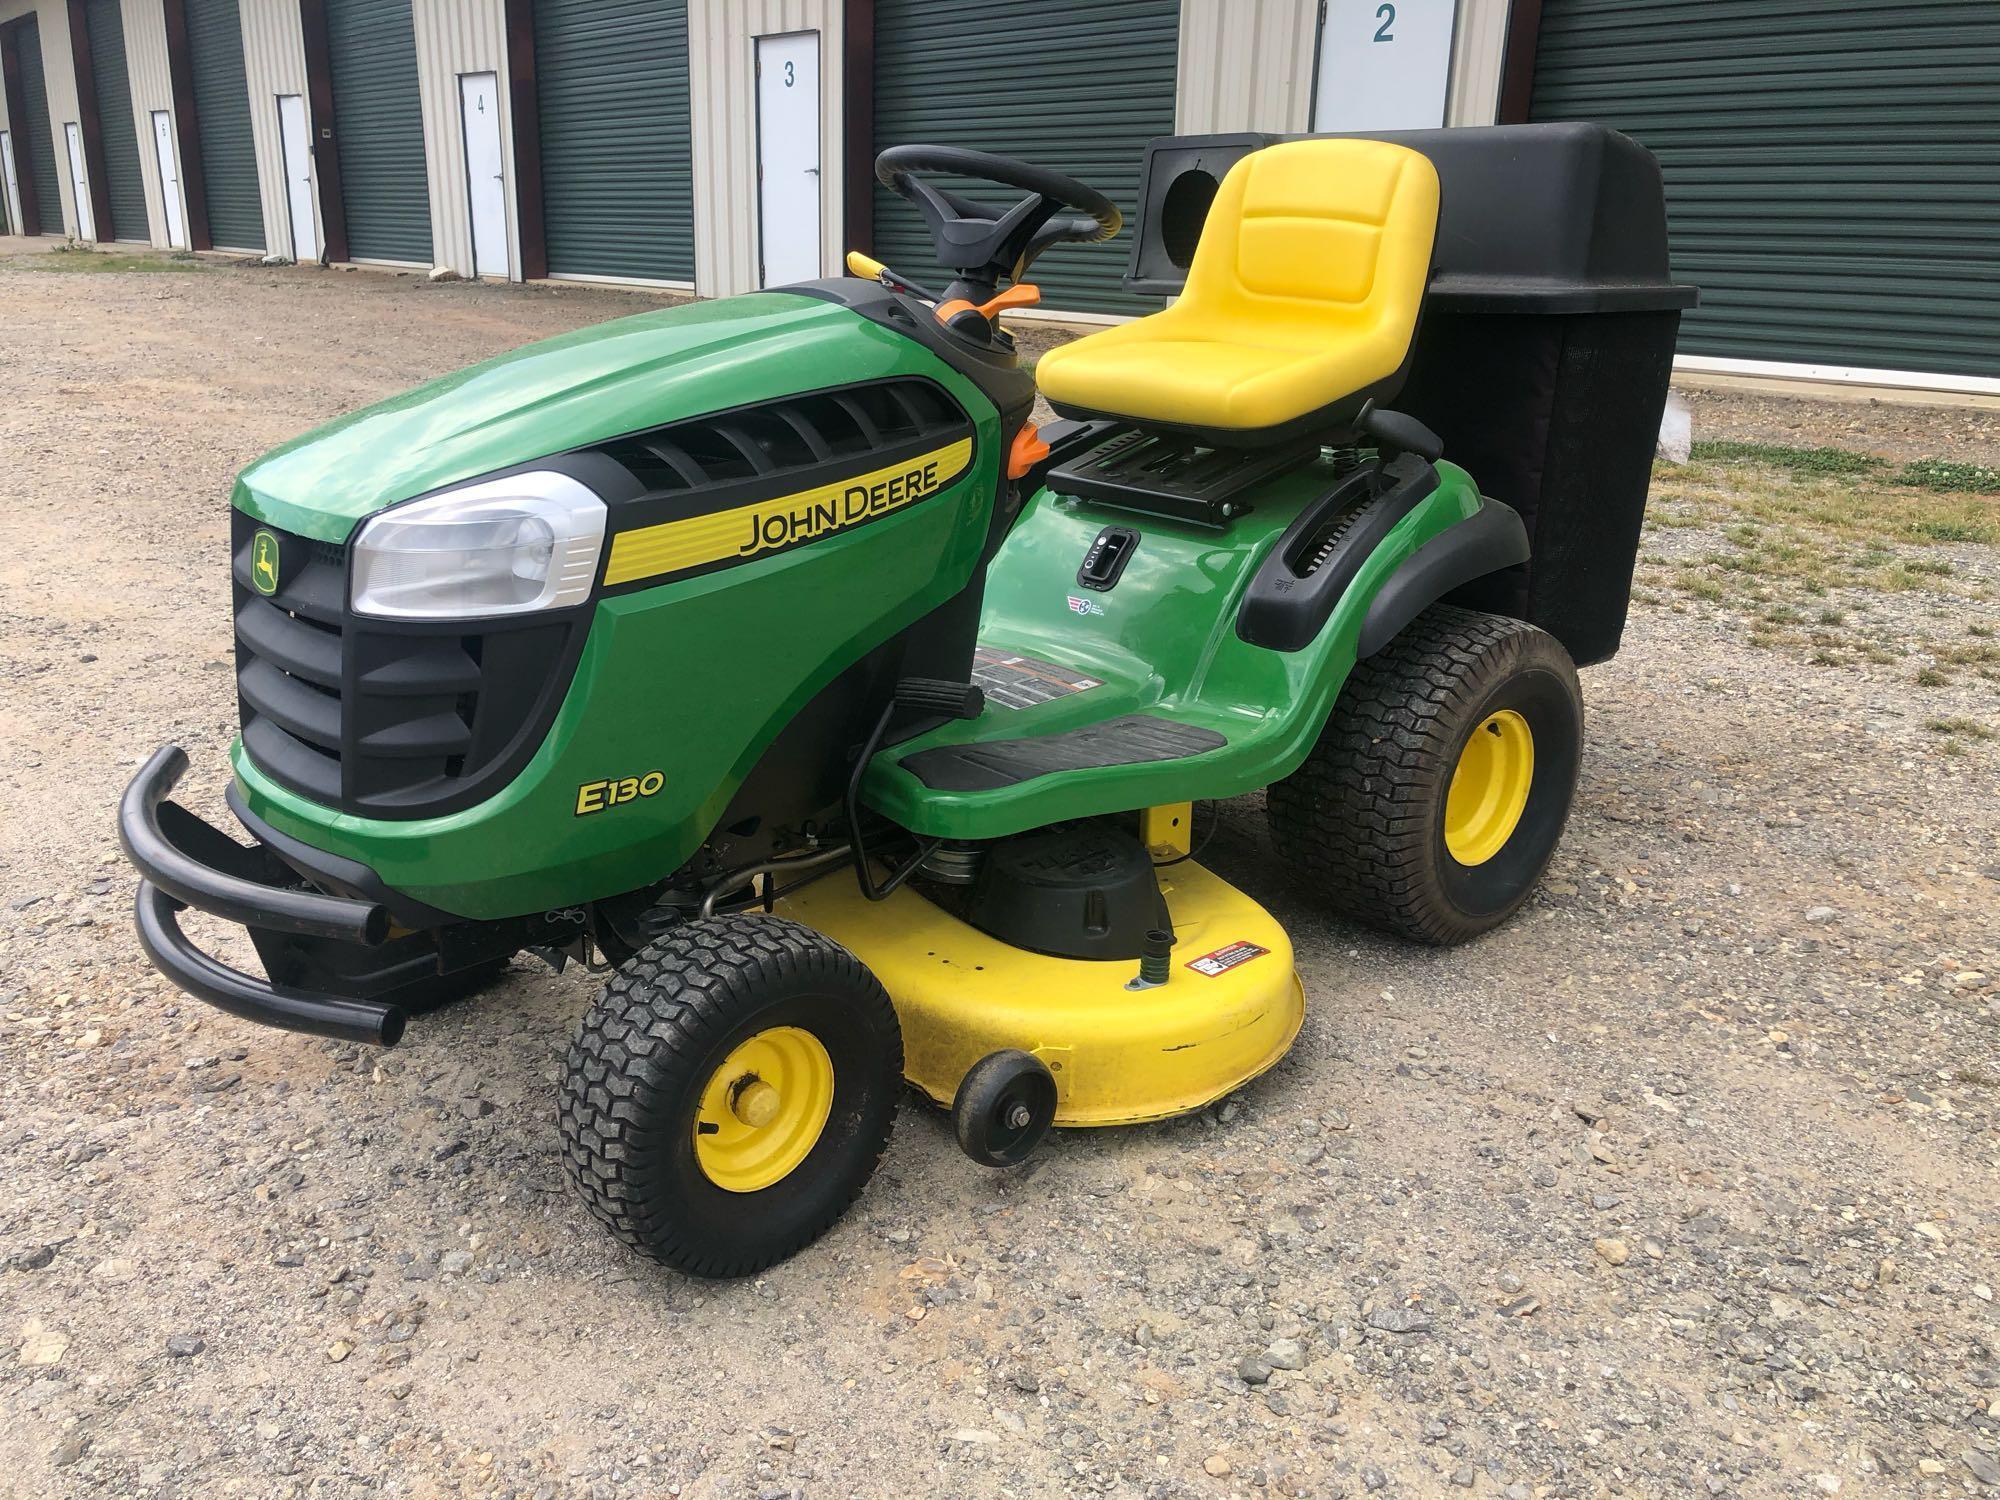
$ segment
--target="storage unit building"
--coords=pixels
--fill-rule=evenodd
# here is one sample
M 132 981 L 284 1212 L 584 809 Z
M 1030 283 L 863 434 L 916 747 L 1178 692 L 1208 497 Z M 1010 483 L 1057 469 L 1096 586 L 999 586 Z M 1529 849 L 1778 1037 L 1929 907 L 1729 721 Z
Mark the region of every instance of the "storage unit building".
M 199 146 L 201 179 L 210 240 L 215 248 L 262 252 L 267 242 L 249 100 L 241 19 L 237 0 L 183 0 L 193 100 Z
M 96 207 L 99 237 L 144 243 L 150 240 L 146 198 L 120 0 L 85 0 L 82 7 L 99 144 L 105 179 L 98 187 Z
M 352 259 L 431 265 L 432 245 L 429 192 L 411 0 L 325 0 L 333 106 L 332 128 L 339 156 L 339 170 L 348 252 Z
M 1014 156 L 1067 173 L 1104 192 L 1132 216 L 1145 142 L 1175 130 L 1180 0 L 1094 0 L 1052 5 L 1038 0 L 877 0 L 874 9 L 874 144 L 877 149 L 908 142 L 945 143 Z M 1129 228 L 1110 245 L 1056 247 L 1037 261 L 1033 276 L 1049 306 L 1103 312 L 1152 311 L 1159 301 L 1130 295 L 1120 285 L 1129 252 Z M 875 191 L 875 249 L 879 257 L 920 280 L 932 279 L 930 239 L 913 206 L 879 186 Z M 1004 198 L 1006 189 L 982 188 L 975 195 Z
M 2000 5 L 1991 0 L 1757 0 L 1543 0 L 1533 82 L 1531 118 L 1600 120 L 1634 136 L 1659 154 L 1665 178 L 1675 271 L 1703 288 L 1702 304 L 1681 330 L 1683 364 L 1711 370 L 1809 374 L 1911 385 L 2000 386 Z
M 33 228 L 62 233 L 84 192 L 100 235 L 138 238 L 141 197 L 152 242 L 447 268 L 460 274 L 633 282 L 722 295 L 838 271 L 843 249 L 864 248 L 921 281 L 938 275 L 918 215 L 872 178 L 877 149 L 912 140 L 966 145 L 1056 166 L 1133 207 L 1144 144 L 1155 135 L 1587 119 L 1622 128 L 1658 152 L 1666 173 L 1676 273 L 1706 293 L 1682 329 L 1682 367 L 2000 393 L 2000 2 L 1981 0 L 1474 0 L 1381 6 L 1370 0 L 0 0 L 1 100 Z M 1036 265 L 1046 315 L 1125 317 L 1159 305 L 1124 288 L 1128 239 L 1056 249 Z M 179 171 L 186 190 L 179 235 L 168 224 L 166 183 Z
M 3 69 L 12 147 L 24 220 L 29 232 L 59 235 L 65 233 L 65 194 L 58 172 L 55 143 L 56 129 L 51 111 L 39 15 L 31 12 L 0 27 L 0 65 Z
M 692 284 L 694 276 L 694 216 L 687 0 L 534 0 L 532 41 L 537 97 L 542 224 L 550 275 Z

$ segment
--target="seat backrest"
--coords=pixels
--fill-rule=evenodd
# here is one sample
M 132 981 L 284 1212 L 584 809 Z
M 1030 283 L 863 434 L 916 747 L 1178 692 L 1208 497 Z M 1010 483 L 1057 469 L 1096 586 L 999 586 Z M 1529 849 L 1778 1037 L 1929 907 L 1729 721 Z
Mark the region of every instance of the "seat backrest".
M 1384 378 L 1400 368 L 1411 344 L 1430 271 L 1440 197 L 1437 172 L 1427 157 L 1400 145 L 1360 139 L 1311 139 L 1277 144 L 1247 155 L 1227 172 L 1208 213 L 1176 315 L 1210 326 L 1210 336 L 1277 347 L 1316 349 L 1332 338 L 1380 343 Z

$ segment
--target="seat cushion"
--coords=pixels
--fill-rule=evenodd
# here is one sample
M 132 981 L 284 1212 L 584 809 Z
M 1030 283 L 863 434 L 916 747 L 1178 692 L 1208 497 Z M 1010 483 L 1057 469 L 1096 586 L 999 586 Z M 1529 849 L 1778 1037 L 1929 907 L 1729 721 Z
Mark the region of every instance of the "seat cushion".
M 1127 330 L 1114 328 L 1048 353 L 1037 368 L 1038 387 L 1053 402 L 1075 408 L 1186 426 L 1250 429 L 1277 426 L 1327 403 L 1313 399 L 1318 390 L 1347 385 L 1348 375 L 1334 367 L 1344 363 L 1337 355 L 1190 338 L 1110 337 Z M 1058 370 L 1043 374 L 1050 359 L 1057 359 Z
M 1438 185 L 1435 169 L 1422 154 L 1386 142 L 1330 139 L 1289 142 L 1249 154 L 1227 174 L 1210 209 L 1182 297 L 1163 312 L 1088 336 L 1042 356 L 1035 375 L 1042 394 L 1060 406 L 1177 425 L 1245 431 L 1289 424 L 1389 381 L 1405 364 L 1428 278 L 1437 219 Z

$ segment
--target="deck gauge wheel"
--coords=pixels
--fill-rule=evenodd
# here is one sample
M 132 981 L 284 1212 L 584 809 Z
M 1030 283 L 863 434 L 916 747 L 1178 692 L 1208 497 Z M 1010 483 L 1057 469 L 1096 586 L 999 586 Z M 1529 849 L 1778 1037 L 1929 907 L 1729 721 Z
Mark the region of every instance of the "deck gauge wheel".
M 956 1093 L 951 1111 L 955 1134 L 961 1148 L 976 1162 L 998 1168 L 1019 1164 L 1040 1144 L 1054 1122 L 1058 1096 L 1053 1074 L 1039 1058 L 1015 1048 L 987 1054 L 967 1072 Z

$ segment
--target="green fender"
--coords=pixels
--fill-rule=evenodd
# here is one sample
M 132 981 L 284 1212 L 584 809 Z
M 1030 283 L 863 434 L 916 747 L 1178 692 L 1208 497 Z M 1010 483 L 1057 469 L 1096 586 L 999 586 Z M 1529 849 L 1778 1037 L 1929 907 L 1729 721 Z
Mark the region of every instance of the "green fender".
M 1243 640 L 1236 625 L 1245 590 L 1293 520 L 1335 481 L 1336 471 L 1323 460 L 1271 481 L 1248 495 L 1251 510 L 1223 531 L 1127 512 L 1043 490 L 1033 497 L 991 565 L 979 638 L 987 652 L 1053 664 L 1083 687 L 1029 706 L 1009 707 L 992 696 L 978 719 L 948 723 L 874 757 L 863 788 L 868 804 L 918 834 L 963 839 L 1000 837 L 1063 819 L 1252 792 L 1292 772 L 1310 752 L 1356 659 L 1376 601 L 1394 584 L 1375 619 L 1377 630 L 1398 628 L 1437 596 L 1421 597 L 1430 587 L 1456 587 L 1462 569 L 1482 561 L 1512 562 L 1519 518 L 1485 499 L 1464 470 L 1440 461 L 1437 487 L 1397 522 L 1368 555 L 1319 633 L 1297 650 L 1275 650 Z M 1005 785 L 957 789 L 928 784 L 908 763 L 924 750 L 951 746 L 974 757 L 999 742 L 1066 734 L 1133 714 L 1200 731 L 1213 747 L 1170 759 L 1054 771 Z M 1084 552 L 1107 524 L 1139 531 L 1141 540 L 1115 589 L 1085 591 L 1075 577 Z M 1430 543 L 1456 534 L 1461 538 L 1430 552 Z

